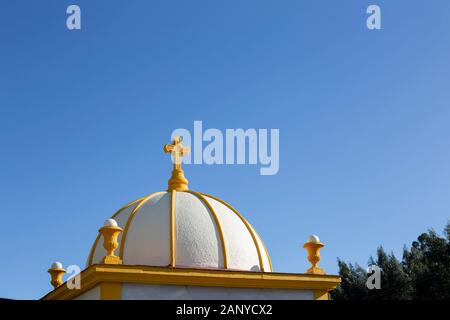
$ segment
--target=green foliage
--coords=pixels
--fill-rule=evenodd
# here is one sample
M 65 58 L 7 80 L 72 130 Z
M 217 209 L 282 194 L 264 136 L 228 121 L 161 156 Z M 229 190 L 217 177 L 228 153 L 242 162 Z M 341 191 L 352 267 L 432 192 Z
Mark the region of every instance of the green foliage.
M 331 293 L 333 298 L 339 300 L 361 300 L 366 298 L 367 294 L 367 289 L 365 285 L 367 276 L 366 277 L 366 272 L 363 268 L 358 265 L 346 264 L 343 260 L 338 260 L 339 269 L 340 271 L 339 273 L 341 277 L 342 281 L 340 285 Z
M 401 263 L 392 253 L 388 255 L 382 247 L 378 247 L 376 260 L 371 257 L 368 264 L 378 266 L 381 270 L 381 289 L 369 290 L 366 286 L 367 275 L 365 270 L 357 265 L 348 264 L 338 258 L 339 274 L 342 279 L 341 285 L 331 293 L 332 299 L 337 300 L 431 300 L 450 299 L 450 221 L 444 229 L 445 238 L 440 237 L 435 231 L 431 230 L 419 236 L 417 240 L 413 242 L 409 250 L 405 246 Z

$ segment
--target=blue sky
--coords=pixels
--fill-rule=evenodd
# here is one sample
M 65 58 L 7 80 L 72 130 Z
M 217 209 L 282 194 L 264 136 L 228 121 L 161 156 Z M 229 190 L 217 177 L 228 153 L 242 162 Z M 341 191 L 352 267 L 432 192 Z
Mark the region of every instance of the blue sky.
M 442 230 L 450 215 L 450 89 L 450 1 L 384 1 L 380 0 L 312 1 L 64 1 L 0 1 L 0 192 L 2 229 L 0 233 L 0 297 L 38 299 L 51 289 L 46 271 L 52 261 L 83 265 L 100 225 L 122 205 L 145 194 L 165 189 L 172 165 L 162 149 L 174 128 L 192 129 L 194 120 L 202 120 L 204 128 L 280 128 L 280 172 L 273 176 L 260 176 L 258 165 L 192 165 L 184 167 L 192 189 L 216 195 L 233 204 L 257 229 L 269 250 L 275 271 L 303 273 L 309 266 L 302 245 L 310 233 L 318 234 L 325 244 L 321 264 L 329 273 L 337 273 L 336 257 L 365 265 L 379 244 L 397 254 L 427 228 Z M 75 2 L 82 10 L 82 31 L 67 31 L 65 24 L 67 6 Z M 369 31 L 365 25 L 367 5 L 378 4 L 382 10 L 382 31 Z

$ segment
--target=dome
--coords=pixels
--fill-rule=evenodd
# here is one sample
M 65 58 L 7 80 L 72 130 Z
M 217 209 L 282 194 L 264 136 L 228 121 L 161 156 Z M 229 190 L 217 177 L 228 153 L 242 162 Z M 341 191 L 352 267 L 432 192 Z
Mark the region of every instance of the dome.
M 118 237 L 118 258 L 124 265 L 140 265 L 166 267 L 208 268 L 221 269 L 270 272 L 272 268 L 269 255 L 260 237 L 255 230 L 238 211 L 222 200 L 210 195 L 192 191 L 188 189 L 188 181 L 184 176 L 184 172 L 181 168 L 181 157 L 189 152 L 189 148 L 181 145 L 182 137 L 176 137 L 172 143 L 164 145 L 164 152 L 172 154 L 174 161 L 172 176 L 168 182 L 168 190 L 154 193 L 136 200 L 124 206 L 109 219 L 106 224 L 120 227 L 124 230 Z M 100 242 L 100 233 L 96 239 L 89 255 L 87 265 L 101 263 L 106 251 Z
M 213 196 L 188 190 L 181 191 L 169 190 L 151 194 L 127 204 L 116 213 L 112 217 L 124 231 L 118 238 L 119 246 L 117 252 L 125 265 L 139 265 L 221 269 L 272 272 L 270 258 L 261 238 L 252 226 L 247 222 L 243 216 L 227 203 Z M 91 250 L 87 264 L 90 265 L 100 263 L 105 254 L 99 234 Z

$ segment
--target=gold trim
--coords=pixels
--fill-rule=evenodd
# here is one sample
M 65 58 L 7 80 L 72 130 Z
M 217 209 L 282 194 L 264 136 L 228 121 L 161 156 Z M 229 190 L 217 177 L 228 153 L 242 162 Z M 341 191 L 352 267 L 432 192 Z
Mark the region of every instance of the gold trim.
M 324 246 L 324 244 L 319 241 L 317 242 L 308 242 L 303 245 L 303 248 L 305 248 L 307 252 L 307 258 L 310 263 L 311 263 L 311 267 L 308 269 L 306 273 L 319 274 L 325 274 L 325 270 L 317 266 L 320 260 L 321 260 L 320 251 Z
M 334 289 L 340 282 L 340 277 L 329 275 L 297 274 L 266 272 L 239 271 L 206 269 L 158 267 L 142 266 L 113 265 L 93 265 L 80 272 L 82 288 L 79 290 L 69 290 L 67 286 L 63 285 L 45 295 L 42 300 L 65 300 L 72 299 L 100 284 L 105 283 L 134 283 L 154 285 L 167 285 L 221 287 L 278 289 L 285 289 L 308 290 L 316 291 L 324 293 Z M 318 298 L 318 294 L 315 293 L 313 297 Z
M 174 165 L 173 166 L 172 175 L 168 182 L 169 184 L 168 191 L 176 190 L 177 191 L 184 191 L 188 190 L 188 181 L 185 177 L 182 168 L 182 157 L 190 153 L 190 148 L 182 146 L 182 137 L 178 136 L 173 139 L 172 144 L 165 144 L 163 149 L 165 153 L 171 153 L 173 160 Z
M 226 245 L 224 238 L 223 230 L 221 226 L 221 224 L 214 209 L 213 208 L 207 200 L 201 193 L 189 190 L 185 191 L 192 194 L 193 194 L 205 204 L 213 217 L 217 227 L 222 245 L 222 252 L 223 256 L 224 268 L 227 269 L 228 267 L 228 263 Z
M 121 295 L 122 283 L 118 282 L 104 282 L 100 284 L 100 300 L 121 300 Z
M 314 293 L 314 299 L 317 300 L 329 300 L 329 294 L 327 290 L 315 290 Z
M 209 197 L 225 205 L 226 206 L 236 214 L 241 220 L 244 224 L 251 235 L 255 246 L 257 251 L 259 263 L 260 265 L 261 271 L 264 272 L 264 263 L 263 263 L 261 251 L 253 229 L 247 220 L 233 207 L 229 204 L 224 201 L 223 200 L 216 197 L 208 194 L 202 193 L 203 196 Z M 261 238 L 261 243 L 263 243 L 262 240 Z
M 106 255 L 102 258 L 101 263 L 108 264 L 122 264 L 122 260 L 117 256 L 115 254 L 115 250 L 119 247 L 118 238 L 121 233 L 122 233 L 123 229 L 117 226 L 104 226 L 99 229 L 99 233 L 103 236 L 103 246 L 106 251 Z
M 144 199 L 140 201 L 136 207 L 134 208 L 129 217 L 126 223 L 122 236 L 120 246 L 119 256 L 122 261 L 123 261 L 124 248 L 128 230 L 135 215 L 142 205 L 143 205 L 149 200 L 155 196 L 166 193 L 166 192 L 162 191 L 164 192 L 156 192 L 151 194 Z
M 169 193 L 171 194 L 170 209 L 170 265 L 171 267 L 175 267 L 176 261 L 176 244 L 175 223 L 175 202 L 176 192 L 177 191 L 173 190 Z
M 256 234 L 262 244 L 262 245 L 264 249 L 269 263 L 270 270 L 272 273 L 273 269 L 271 259 L 267 249 L 261 237 L 257 231 L 252 227 L 252 229 Z
M 92 265 L 93 256 L 97 247 L 98 243 L 100 239 L 100 233 L 98 233 L 93 245 L 91 248 L 88 258 L 88 266 Z M 137 202 L 142 200 L 143 199 L 149 195 L 146 195 L 146 196 L 139 198 L 131 202 L 130 202 L 121 208 L 112 215 L 111 218 L 114 219 L 121 213 L 128 208 Z
M 51 277 L 51 283 L 54 288 L 56 288 L 62 285 L 63 281 L 62 278 L 63 276 L 66 272 L 66 270 L 62 268 L 51 268 L 47 270 Z

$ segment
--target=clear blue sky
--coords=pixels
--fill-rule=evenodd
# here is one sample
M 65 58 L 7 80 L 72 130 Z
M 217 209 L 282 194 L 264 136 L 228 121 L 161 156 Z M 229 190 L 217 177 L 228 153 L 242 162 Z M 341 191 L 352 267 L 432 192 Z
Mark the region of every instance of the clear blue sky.
M 309 234 L 318 234 L 325 243 L 321 265 L 330 273 L 337 273 L 336 257 L 365 265 L 379 244 L 399 255 L 403 246 L 431 227 L 441 232 L 450 215 L 450 1 L 375 0 L 307 1 L 89 1 L 85 0 L 0 1 L 0 220 L 0 297 L 37 299 L 50 290 L 48 267 L 52 261 L 83 265 L 100 224 L 125 203 L 151 192 L 165 189 L 172 165 L 162 149 L 174 128 L 192 128 L 194 120 L 202 120 L 205 128 L 280 128 L 280 172 L 274 176 L 260 176 L 258 166 L 219 166 L 191 165 L 184 168 L 192 189 L 217 195 L 235 205 L 264 237 L 276 271 L 304 273 L 308 266 L 302 245 Z M 82 8 L 82 31 L 68 31 L 65 25 L 67 5 L 74 3 Z M 365 10 L 369 4 L 381 5 L 383 31 L 368 31 Z

